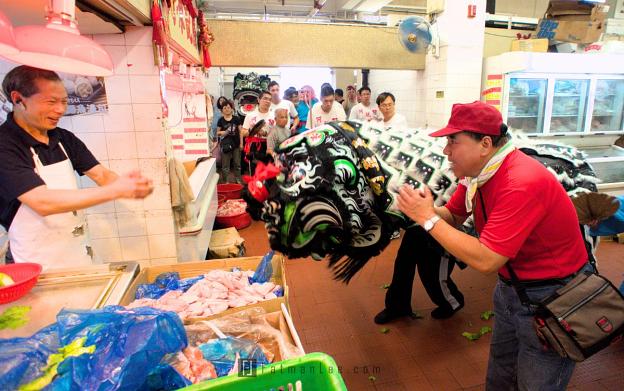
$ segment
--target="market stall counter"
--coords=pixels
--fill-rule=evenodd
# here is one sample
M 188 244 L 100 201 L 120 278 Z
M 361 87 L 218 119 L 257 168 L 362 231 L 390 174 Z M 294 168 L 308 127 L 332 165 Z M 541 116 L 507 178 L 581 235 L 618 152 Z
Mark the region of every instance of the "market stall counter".
M 126 291 L 130 286 L 139 269 L 138 264 L 134 262 L 120 262 L 116 263 L 75 268 L 56 269 L 45 272 L 40 275 L 37 283 L 29 293 L 15 301 L 0 305 L 0 314 L 9 308 L 20 306 L 30 307 L 29 321 L 24 326 L 14 330 L 10 329 L 0 330 L 0 338 L 28 337 L 43 327 L 55 322 L 57 313 L 64 308 L 96 309 L 109 305 L 119 304 Z

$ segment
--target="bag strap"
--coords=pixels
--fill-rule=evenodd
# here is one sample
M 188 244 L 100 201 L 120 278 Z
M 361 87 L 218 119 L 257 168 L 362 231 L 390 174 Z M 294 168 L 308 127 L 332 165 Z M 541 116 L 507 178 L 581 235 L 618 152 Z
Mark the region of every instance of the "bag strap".
M 517 276 L 510 265 L 510 259 L 505 264 L 506 269 L 509 273 L 511 282 L 519 297 L 522 304 L 528 306 L 532 304 L 536 304 L 528 297 L 525 287 L 521 284 Z M 487 215 L 485 210 L 485 206 L 482 194 L 480 190 L 481 189 L 477 189 L 477 193 L 479 197 L 483 215 L 485 223 L 487 221 Z
M 580 227 L 581 234 L 586 250 L 588 257 L 589 262 L 593 269 L 596 274 L 598 274 L 597 263 L 597 262 L 592 251 L 591 244 L 586 240 L 585 231 L 582 224 L 581 226 L 579 223 L 579 229 Z

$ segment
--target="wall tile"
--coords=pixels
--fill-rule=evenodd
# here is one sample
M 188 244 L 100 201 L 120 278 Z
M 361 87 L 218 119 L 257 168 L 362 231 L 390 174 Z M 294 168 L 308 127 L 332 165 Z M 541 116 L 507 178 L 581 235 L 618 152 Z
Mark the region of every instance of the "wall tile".
M 150 258 L 161 258 L 176 257 L 177 253 L 176 247 L 175 238 L 173 234 L 163 234 L 161 235 L 152 235 L 148 236 L 149 246 Z
M 148 240 L 146 236 L 137 236 L 135 237 L 121 237 L 120 242 L 122 257 L 123 261 L 128 261 L 143 260 L 149 257 L 149 249 Z
M 169 183 L 169 176 L 166 167 L 166 158 L 161 158 L 157 159 L 139 159 L 139 169 L 142 174 L 152 180 L 154 184 L 164 184 Z
M 71 116 L 63 116 L 59 121 L 57 125 L 58 127 L 74 132 L 73 128 L 73 124 Z M 0 77 L 4 78 L 4 75 L 0 75 Z
M 87 133 L 99 133 L 104 131 L 104 125 L 103 120 L 101 114 L 94 114 L 90 115 L 77 115 L 71 116 L 71 119 L 74 133 L 78 134 Z
M 108 238 L 104 239 L 91 239 L 91 245 L 93 249 L 95 258 L 97 261 L 106 262 L 116 262 L 121 261 L 122 257 L 121 252 L 120 242 L 119 238 Z
M 131 103 L 132 99 L 131 99 L 129 79 L 127 75 L 122 75 L 118 76 L 105 77 L 105 82 L 107 97 L 108 104 L 124 104 Z
M 116 214 L 117 219 L 117 223 L 120 237 L 143 236 L 147 235 L 145 212 L 141 211 L 137 211 L 133 212 L 122 212 Z
M 135 133 L 131 132 L 122 132 L 118 133 L 106 133 L 106 141 L 109 155 L 109 159 L 132 159 L 137 158 L 137 153 Z
M 100 213 L 98 214 L 107 213 L 114 213 L 115 211 L 115 205 L 114 201 L 110 201 L 105 203 L 88 208 L 86 213 L 89 214 L 95 214 Z
M 113 62 L 115 75 L 128 75 L 127 56 L 127 50 L 125 46 L 117 46 L 105 45 L 103 47 L 110 56 Z
M 115 209 L 117 213 L 140 211 L 144 210 L 144 200 L 140 199 L 119 199 L 114 201 L 115 205 Z
M 166 234 L 175 234 L 172 209 L 167 210 L 147 210 L 145 213 L 147 232 L 148 235 Z
M 146 46 L 152 46 L 152 27 L 142 27 L 128 26 L 124 35 L 125 37 L 125 42 L 128 47 L 139 45 Z
M 159 75 L 159 68 L 154 63 L 154 53 L 152 45 L 148 46 L 138 46 L 128 47 L 127 58 L 126 60 L 128 68 L 128 73 L 131 75 Z
M 124 34 L 119 34 L 97 34 L 93 35 L 93 40 L 102 45 L 110 45 L 125 46 Z
M 136 131 L 162 131 L 162 108 L 161 103 L 155 103 L 151 104 L 132 104 L 135 128 Z
M 134 130 L 134 121 L 132 111 L 132 105 L 128 104 L 111 104 L 109 106 L 108 113 L 102 115 L 104 124 L 104 130 L 107 132 L 128 132 Z
M 165 142 L 164 138 L 165 136 L 164 132 L 137 132 L 136 135 L 137 149 L 137 153 L 139 158 L 165 158 Z
M 137 76 L 130 77 L 130 88 L 132 100 L 133 103 L 161 103 L 160 90 L 160 81 L 159 76 Z
M 90 237 L 93 239 L 100 239 L 111 238 L 119 236 L 117 226 L 117 222 L 114 214 L 92 214 L 87 216 L 87 220 Z
M 178 263 L 177 258 L 178 257 L 170 257 L 168 258 L 155 258 L 150 260 L 151 264 L 154 265 L 172 265 Z
M 78 176 L 79 184 L 80 188 L 90 188 L 97 187 L 97 184 L 90 178 L 86 175 L 81 175 L 83 176 Z
M 100 162 L 109 158 L 108 154 L 108 150 L 106 144 L 106 135 L 103 133 L 84 133 L 77 136 L 84 142 L 87 147 Z
M 109 165 L 110 169 L 115 172 L 119 175 L 123 175 L 133 171 L 139 171 L 139 159 L 122 159 L 120 160 L 110 160 Z
M 156 185 L 153 193 L 144 199 L 144 204 L 145 210 L 152 210 L 159 209 L 163 210 L 171 208 L 171 202 L 170 189 L 168 185 Z

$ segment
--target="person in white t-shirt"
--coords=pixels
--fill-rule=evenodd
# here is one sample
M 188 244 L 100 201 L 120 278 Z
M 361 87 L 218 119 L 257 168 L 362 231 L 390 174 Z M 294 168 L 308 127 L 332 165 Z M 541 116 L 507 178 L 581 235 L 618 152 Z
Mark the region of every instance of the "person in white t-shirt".
M 349 120 L 356 120 L 361 122 L 382 121 L 382 116 L 380 110 L 377 104 L 371 102 L 371 91 L 369 87 L 364 86 L 357 90 L 361 101 L 350 110 Z
M 316 103 L 312 108 L 308 117 L 308 127 L 311 128 L 319 126 L 332 121 L 346 121 L 346 115 L 342 106 L 342 105 L 335 101 L 334 92 L 333 88 L 326 82 L 321 88 L 321 101 Z
M 288 122 L 287 123 L 287 127 L 294 133 L 298 126 L 300 121 L 297 110 L 294 105 L 291 101 L 285 99 L 281 99 L 280 94 L 280 88 L 279 84 L 275 81 L 271 81 L 268 86 L 271 97 L 271 105 L 270 110 L 274 111 L 278 108 L 284 108 L 288 110 L 289 114 Z
M 249 130 L 253 128 L 260 120 L 264 120 L 266 127 L 259 132 L 256 137 L 266 138 L 268 134 L 269 128 L 275 125 L 274 112 L 270 110 L 271 100 L 271 94 L 267 91 L 262 91 L 259 97 L 259 103 L 257 108 L 246 116 L 240 134 L 240 148 L 243 149 L 243 138 L 249 134 Z
M 384 92 L 379 94 L 376 100 L 383 117 L 383 123 L 381 120 L 378 124 L 383 124 L 384 129 L 396 129 L 402 131 L 407 130 L 408 126 L 405 116 L 398 113 L 396 113 L 395 98 L 393 94 L 388 92 Z

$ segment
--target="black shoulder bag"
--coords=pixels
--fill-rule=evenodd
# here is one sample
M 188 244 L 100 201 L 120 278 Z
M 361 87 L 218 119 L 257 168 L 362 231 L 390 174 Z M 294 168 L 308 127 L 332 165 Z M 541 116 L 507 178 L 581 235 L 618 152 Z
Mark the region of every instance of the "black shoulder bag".
M 560 356 L 569 358 L 577 362 L 583 361 L 606 347 L 624 334 L 624 297 L 614 285 L 606 278 L 598 274 L 594 257 L 588 248 L 589 261 L 594 268 L 594 272 L 590 271 L 580 272 L 570 281 L 550 296 L 537 303 L 531 301 L 526 292 L 525 285 L 518 279 L 509 262 L 505 265 L 513 285 L 523 305 L 532 305 L 537 307 L 534 319 L 534 326 L 538 337 L 545 346 L 556 351 Z M 482 193 L 478 191 L 485 222 L 487 218 Z

